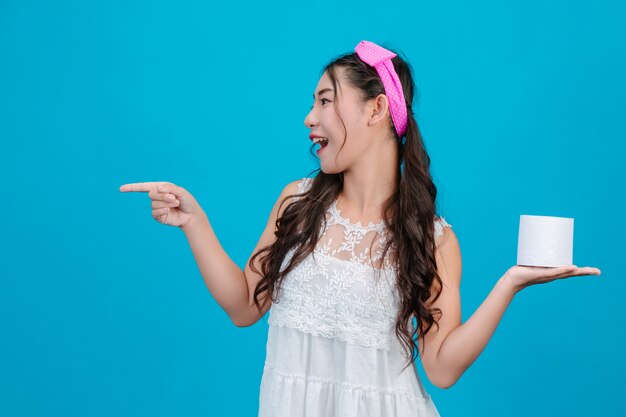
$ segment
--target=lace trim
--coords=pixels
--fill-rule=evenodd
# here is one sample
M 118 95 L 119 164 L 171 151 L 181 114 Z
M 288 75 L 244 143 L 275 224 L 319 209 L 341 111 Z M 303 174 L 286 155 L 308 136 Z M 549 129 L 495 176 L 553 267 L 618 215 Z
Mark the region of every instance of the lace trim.
M 429 402 L 431 399 L 430 395 L 423 397 L 417 396 L 407 389 L 369 386 L 354 384 L 329 378 L 323 378 L 315 376 L 297 374 L 284 372 L 277 369 L 276 367 L 266 364 L 266 369 L 272 373 L 285 379 L 295 379 L 309 383 L 315 383 L 336 386 L 345 391 L 350 392 L 354 391 L 361 392 L 370 395 L 389 395 L 406 397 L 409 399 L 424 403 Z
M 298 194 L 300 194 L 308 190 L 312 184 L 313 178 L 311 178 L 305 177 L 298 181 Z
M 448 227 L 452 228 L 452 225 L 451 225 L 446 221 L 444 217 L 438 217 L 435 221 L 435 230 L 434 235 L 436 240 L 441 236 L 443 235 L 443 229 L 444 227 Z
M 283 327 L 293 329 L 318 337 L 323 337 L 331 339 L 336 339 L 349 344 L 358 345 L 368 348 L 373 348 L 390 352 L 391 350 L 390 332 L 378 331 L 368 332 L 367 330 L 354 327 L 347 329 L 344 325 L 342 330 L 339 326 L 334 327 L 314 325 L 311 321 L 299 320 L 294 317 L 285 314 L 281 314 L 279 319 L 276 318 L 276 314 L 279 309 L 274 307 L 280 304 L 273 304 L 271 308 L 273 309 L 268 320 L 268 324 L 272 326 Z
M 376 231 L 382 231 L 385 227 L 384 220 L 378 223 L 374 223 L 370 221 L 367 226 L 363 226 L 361 222 L 353 223 L 348 219 L 341 216 L 341 210 L 337 208 L 337 200 L 334 200 L 330 207 L 330 211 L 337 223 L 341 224 L 350 230 L 358 230 L 363 232 Z

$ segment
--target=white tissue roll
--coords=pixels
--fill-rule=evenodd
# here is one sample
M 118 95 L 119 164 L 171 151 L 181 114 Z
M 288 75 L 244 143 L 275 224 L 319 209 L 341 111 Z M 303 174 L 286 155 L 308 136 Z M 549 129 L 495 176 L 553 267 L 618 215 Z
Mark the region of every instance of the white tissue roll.
M 517 265 L 552 267 L 564 266 L 573 264 L 573 232 L 574 218 L 569 218 L 548 216 L 520 215 L 520 221 L 518 241 Z

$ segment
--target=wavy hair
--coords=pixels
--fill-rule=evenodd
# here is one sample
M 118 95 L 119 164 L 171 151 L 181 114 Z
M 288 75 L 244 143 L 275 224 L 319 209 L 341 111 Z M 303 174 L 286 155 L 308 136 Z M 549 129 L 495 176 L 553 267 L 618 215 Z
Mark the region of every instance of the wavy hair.
M 401 83 L 407 105 L 408 125 L 404 138 L 398 136 L 389 117 L 389 129 L 395 137 L 398 155 L 397 180 L 394 193 L 384 203 L 383 220 L 391 238 L 387 240 L 383 250 L 383 261 L 391 248 L 392 262 L 400 297 L 398 316 L 395 325 L 395 332 L 411 359 L 403 369 L 415 361 L 419 354 L 415 337 L 426 334 L 437 321 L 434 316 L 443 314 L 439 308 L 429 309 L 424 304 L 430 299 L 434 282 L 437 288 L 433 301 L 440 297 L 442 282 L 436 270 L 434 224 L 437 189 L 432 180 L 430 172 L 430 161 L 412 110 L 415 89 L 410 64 L 397 54 L 392 61 Z M 261 259 L 262 277 L 255 288 L 254 299 L 260 315 L 262 308 L 258 299 L 265 290 L 269 293 L 273 302 L 278 302 L 278 292 L 285 277 L 306 257 L 313 251 L 319 239 L 321 222 L 326 222 L 325 214 L 330 205 L 339 195 L 343 187 L 343 173 L 327 174 L 317 168 L 318 173 L 313 179 L 310 189 L 300 194 L 289 195 L 281 202 L 280 207 L 289 200 L 293 200 L 276 221 L 276 239 L 273 244 L 261 249 L 254 254 L 249 263 L 250 268 L 258 273 L 254 266 L 254 259 L 264 253 Z M 385 93 L 382 82 L 376 70 L 361 60 L 356 53 L 346 53 L 332 60 L 322 69 L 321 74 L 327 72 L 335 90 L 338 92 L 337 69 L 342 68 L 343 78 L 358 91 L 363 103 Z M 286 267 L 282 269 L 283 260 L 292 248 L 294 252 Z M 336 100 L 332 102 L 338 112 Z M 313 155 L 314 143 L 310 150 Z M 418 326 L 412 325 L 414 319 Z

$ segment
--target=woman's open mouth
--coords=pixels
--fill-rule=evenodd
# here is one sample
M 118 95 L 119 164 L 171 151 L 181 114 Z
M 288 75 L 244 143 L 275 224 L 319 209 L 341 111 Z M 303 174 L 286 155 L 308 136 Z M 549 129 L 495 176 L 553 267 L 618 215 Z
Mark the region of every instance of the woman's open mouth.
M 316 138 L 316 143 L 320 145 L 320 147 L 317 151 L 318 155 L 328 144 L 328 139 L 324 138 Z

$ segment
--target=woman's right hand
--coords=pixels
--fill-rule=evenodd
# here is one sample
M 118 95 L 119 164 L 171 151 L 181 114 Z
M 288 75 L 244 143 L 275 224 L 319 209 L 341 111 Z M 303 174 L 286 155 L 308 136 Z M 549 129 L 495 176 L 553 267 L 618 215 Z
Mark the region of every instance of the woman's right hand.
M 193 196 L 183 188 L 172 183 L 166 182 L 145 182 L 141 183 L 135 183 L 125 184 L 120 187 L 120 192 L 147 192 L 152 201 L 152 215 L 154 219 L 163 224 L 184 228 L 193 221 L 204 216 L 204 212 Z

